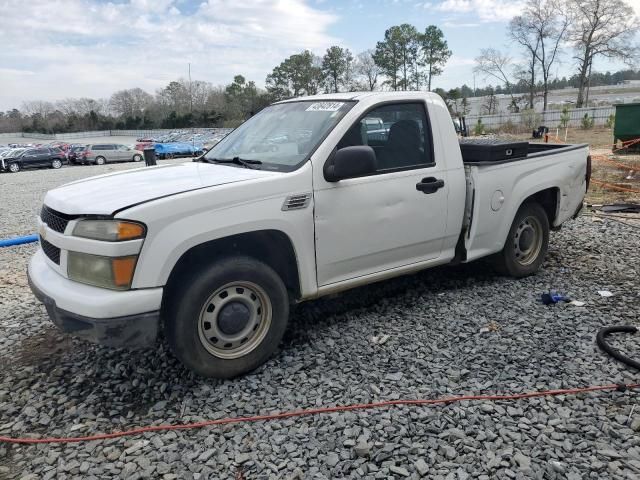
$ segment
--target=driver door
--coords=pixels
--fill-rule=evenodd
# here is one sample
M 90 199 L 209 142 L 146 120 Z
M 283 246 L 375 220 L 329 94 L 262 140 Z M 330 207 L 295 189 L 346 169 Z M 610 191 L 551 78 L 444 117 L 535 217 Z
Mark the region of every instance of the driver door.
M 316 238 L 317 281 L 320 287 L 436 258 L 441 255 L 445 232 L 447 212 L 448 179 L 443 163 L 434 158 L 431 133 L 424 103 L 411 102 L 385 105 L 373 109 L 353 125 L 338 144 L 337 149 L 357 145 L 370 145 L 377 154 L 377 170 L 369 176 L 345 179 L 320 186 L 314 193 Z M 435 189 L 417 189 L 426 182 L 436 182 L 443 185 Z

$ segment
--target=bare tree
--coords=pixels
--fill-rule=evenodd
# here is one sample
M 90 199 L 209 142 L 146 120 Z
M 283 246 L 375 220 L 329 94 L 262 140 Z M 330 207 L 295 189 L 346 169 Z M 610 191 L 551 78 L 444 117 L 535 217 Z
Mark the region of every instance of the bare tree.
M 513 18 L 509 25 L 509 36 L 524 48 L 528 57 L 527 66 L 525 70 L 529 87 L 529 107 L 533 108 L 536 84 L 536 72 L 539 68 L 543 78 L 543 110 L 547 110 L 549 83 L 552 66 L 557 58 L 561 43 L 565 38 L 570 21 L 570 17 L 566 12 L 559 0 L 529 0 L 525 5 L 523 14 Z
M 640 28 L 640 24 L 631 5 L 623 0 L 567 0 L 567 4 L 571 13 L 572 19 L 568 38 L 575 50 L 578 67 L 579 86 L 576 107 L 581 108 L 584 103 L 584 96 L 593 61 L 597 57 L 618 59 L 630 64 L 637 59 L 639 47 L 634 44 L 634 37 Z
M 51 102 L 40 100 L 36 100 L 34 101 L 29 101 L 23 102 L 22 107 L 22 112 L 25 114 L 30 116 L 35 115 L 39 115 L 42 119 L 46 121 L 47 117 L 51 115 L 55 111 L 55 107 Z
M 534 109 L 534 100 L 536 88 L 536 72 L 537 68 L 538 52 L 541 47 L 541 38 L 533 23 L 532 17 L 526 14 L 514 17 L 510 22 L 508 28 L 508 33 L 511 39 L 512 39 L 522 46 L 525 51 L 526 57 L 526 68 L 518 70 L 517 76 L 526 81 L 528 87 L 529 93 L 528 105 L 530 109 Z M 541 0 L 531 0 L 538 3 Z
M 377 86 L 378 78 L 381 72 L 380 68 L 376 63 L 374 59 L 374 50 L 368 50 L 357 54 L 355 66 L 355 73 L 364 79 L 367 89 L 371 91 L 375 90 Z
M 122 90 L 115 93 L 111 96 L 110 103 L 112 110 L 123 117 L 130 117 L 141 116 L 145 109 L 153 102 L 153 98 L 150 94 L 139 88 L 134 88 L 132 89 Z
M 494 48 L 489 48 L 485 49 L 481 49 L 481 54 L 475 60 L 476 64 L 473 70 L 476 73 L 482 74 L 486 77 L 492 77 L 504 84 L 507 91 L 511 97 L 511 101 L 512 105 L 517 106 L 517 102 L 513 94 L 512 84 L 508 70 L 512 65 L 512 59 L 507 55 Z
M 495 114 L 498 106 L 498 102 L 492 87 L 489 87 L 489 92 L 485 99 L 485 103 L 483 103 L 481 107 L 481 111 L 486 114 L 491 115 Z

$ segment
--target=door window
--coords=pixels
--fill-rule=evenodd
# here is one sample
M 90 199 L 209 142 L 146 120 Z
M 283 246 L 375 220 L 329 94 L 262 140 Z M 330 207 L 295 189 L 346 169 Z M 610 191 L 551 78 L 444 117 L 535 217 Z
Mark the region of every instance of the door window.
M 338 144 L 338 149 L 350 146 L 365 145 L 372 147 L 376 154 L 378 173 L 390 170 L 429 166 L 434 165 L 430 132 L 425 109 L 423 103 L 403 103 L 380 106 L 370 111 L 350 128 Z

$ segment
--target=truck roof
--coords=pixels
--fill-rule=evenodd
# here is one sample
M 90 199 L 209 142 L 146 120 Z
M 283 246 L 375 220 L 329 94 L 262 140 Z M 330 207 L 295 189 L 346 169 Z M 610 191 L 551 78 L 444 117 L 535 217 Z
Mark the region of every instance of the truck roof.
M 322 94 L 300 97 L 296 97 L 281 101 L 276 103 L 283 103 L 299 101 L 317 100 L 321 101 L 360 100 L 374 96 L 378 97 L 382 100 L 394 100 L 399 98 L 402 99 L 424 98 L 426 96 L 439 96 L 436 94 L 431 92 L 417 91 L 362 91 L 358 92 L 346 92 Z

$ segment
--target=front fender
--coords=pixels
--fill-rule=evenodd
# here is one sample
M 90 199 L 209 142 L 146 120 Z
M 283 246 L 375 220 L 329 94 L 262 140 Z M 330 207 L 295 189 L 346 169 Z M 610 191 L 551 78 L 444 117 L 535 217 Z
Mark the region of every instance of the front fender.
M 314 295 L 316 290 L 313 214 L 313 202 L 303 209 L 282 211 L 282 205 L 292 188 L 301 193 L 305 184 L 309 190 L 310 183 L 300 182 L 299 175 L 283 175 L 284 178 L 259 182 L 245 182 L 214 187 L 163 198 L 122 211 L 117 216 L 141 221 L 147 225 L 148 235 L 143 245 L 132 284 L 132 288 L 151 288 L 165 285 L 173 268 L 182 256 L 193 247 L 212 241 L 239 234 L 265 230 L 277 230 L 286 235 L 292 243 L 297 260 L 301 292 L 303 296 Z M 265 197 L 247 199 L 248 191 L 268 191 L 269 195 Z

